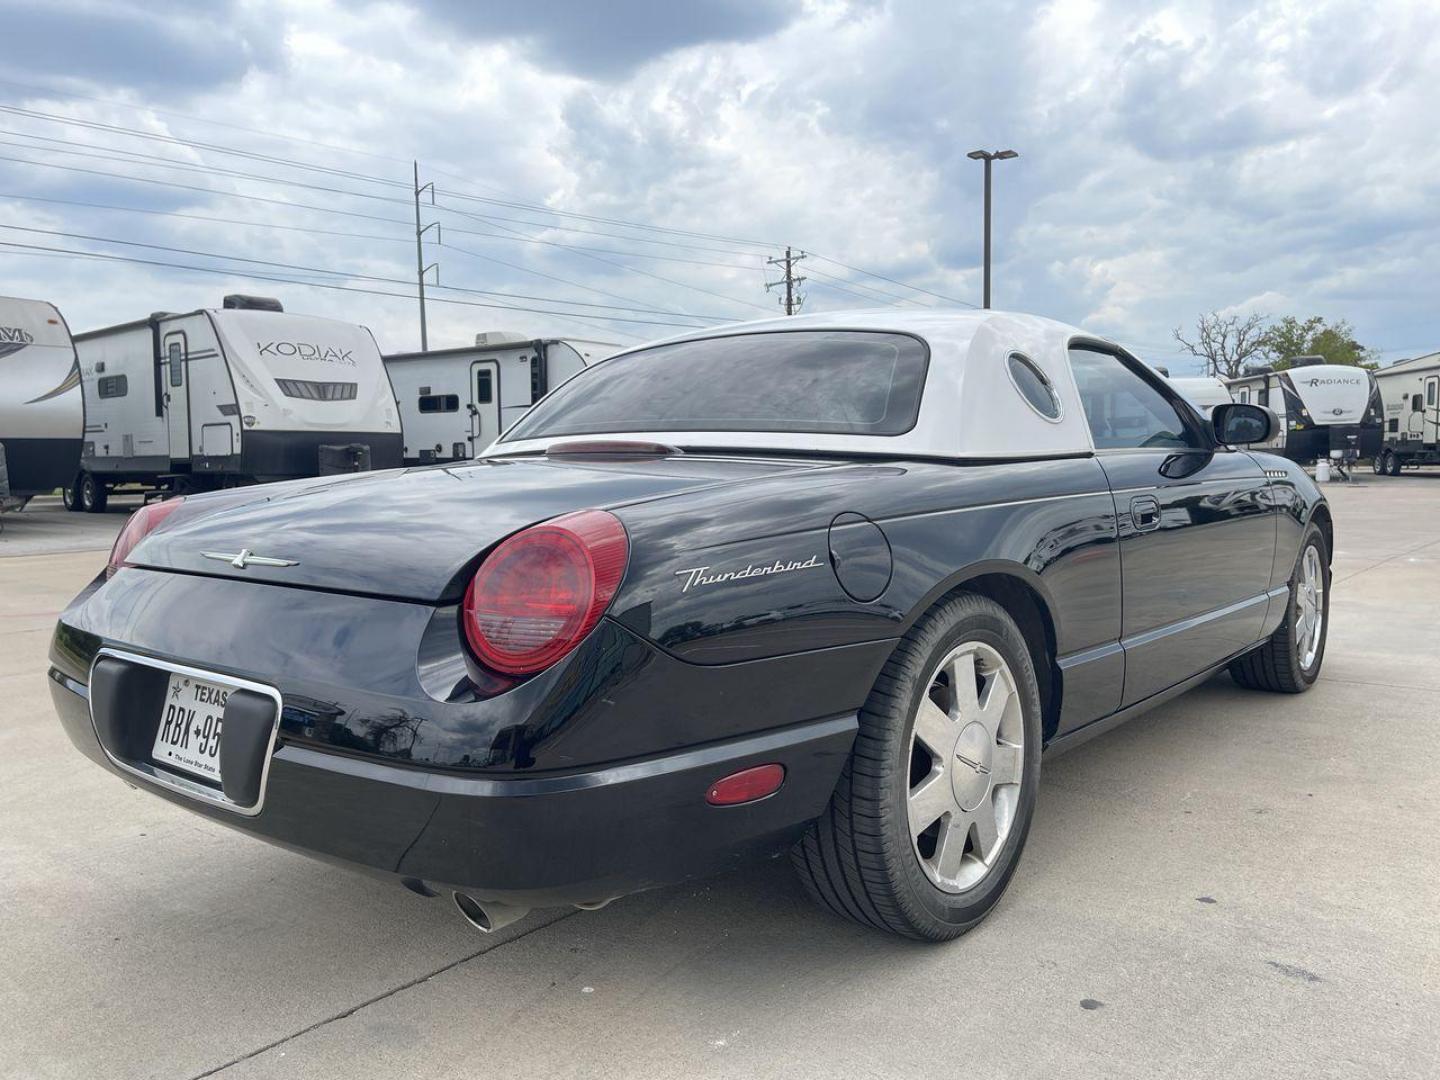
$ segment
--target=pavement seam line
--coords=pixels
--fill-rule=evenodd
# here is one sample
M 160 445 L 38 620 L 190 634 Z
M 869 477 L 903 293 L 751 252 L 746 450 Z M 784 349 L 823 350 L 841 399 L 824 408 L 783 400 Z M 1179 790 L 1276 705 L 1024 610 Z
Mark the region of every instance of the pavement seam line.
M 1370 571 L 1385 565 L 1397 559 L 1414 555 L 1417 552 L 1423 551 L 1440 543 L 1440 540 L 1432 540 L 1389 556 L 1361 569 L 1353 571 L 1338 579 L 1332 579 L 1332 589 L 1334 584 L 1348 582 Z
M 252 1059 L 334 1022 L 348 1018 L 362 1010 L 450 971 L 464 964 L 510 945 L 576 914 L 577 909 L 562 914 L 491 947 L 482 949 L 459 958 L 432 971 L 389 989 L 333 1015 L 321 1019 L 305 1027 L 193 1076 L 188 1080 L 205 1080 L 245 1061 Z

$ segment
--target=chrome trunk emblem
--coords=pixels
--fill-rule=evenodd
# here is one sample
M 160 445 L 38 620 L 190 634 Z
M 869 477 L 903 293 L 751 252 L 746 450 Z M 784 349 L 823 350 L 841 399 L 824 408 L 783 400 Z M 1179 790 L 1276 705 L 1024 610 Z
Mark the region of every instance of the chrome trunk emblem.
M 245 569 L 250 566 L 287 567 L 298 565 L 298 561 L 255 555 L 247 548 L 243 548 L 237 553 L 205 552 L 200 553 L 204 558 L 227 562 L 232 566 L 238 569 Z

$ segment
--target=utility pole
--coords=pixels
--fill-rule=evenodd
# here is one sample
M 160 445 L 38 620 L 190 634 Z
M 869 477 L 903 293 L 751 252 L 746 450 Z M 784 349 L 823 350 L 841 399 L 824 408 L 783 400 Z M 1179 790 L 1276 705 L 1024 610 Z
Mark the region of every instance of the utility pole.
M 432 181 L 422 187 L 419 182 L 418 171 L 418 161 L 414 161 L 414 191 L 418 297 L 419 303 L 421 351 L 428 352 L 428 338 L 425 293 L 425 275 L 431 269 L 435 270 L 438 285 L 439 263 L 434 263 L 427 266 L 424 261 L 423 246 L 423 238 L 425 233 L 432 228 L 436 230 L 438 242 L 441 238 L 441 227 L 438 221 L 422 226 L 421 221 L 421 194 L 428 188 L 433 206 L 436 192 Z
M 794 266 L 807 257 L 805 253 L 793 254 L 791 247 L 787 245 L 783 259 L 779 258 L 766 259 L 767 265 L 784 267 L 784 277 L 780 281 L 764 283 L 766 291 L 783 285 L 785 289 L 783 306 L 787 316 L 797 314 L 805 298 L 798 291 L 797 286 L 807 279 L 803 276 L 797 277 L 794 273 Z
M 1008 160 L 1019 156 L 1016 151 L 1009 149 L 998 151 L 975 150 L 966 154 L 970 159 L 984 161 L 983 255 L 983 309 L 991 308 L 991 219 L 992 197 L 992 163 L 997 160 Z

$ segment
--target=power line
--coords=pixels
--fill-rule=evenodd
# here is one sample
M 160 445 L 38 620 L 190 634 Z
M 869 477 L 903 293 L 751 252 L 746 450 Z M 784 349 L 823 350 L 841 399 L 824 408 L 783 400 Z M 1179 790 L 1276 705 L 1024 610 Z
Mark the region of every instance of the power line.
M 12 106 L 0 106 L 0 111 L 33 119 L 156 141 L 166 144 L 240 157 L 244 159 L 382 185 L 394 189 L 403 189 L 406 185 L 398 180 L 375 176 L 353 170 L 328 167 L 274 155 L 239 149 L 215 143 L 150 132 L 132 128 Z M 451 198 L 497 206 L 514 208 L 559 218 L 614 226 L 664 235 L 706 240 L 752 247 L 773 248 L 779 246 L 770 242 L 630 221 L 625 219 L 561 210 L 516 199 L 499 199 L 476 195 L 458 190 L 446 189 L 444 193 Z M 404 200 L 373 193 L 307 183 L 302 181 L 204 166 L 116 148 L 103 148 L 134 157 L 150 158 L 169 167 L 272 184 L 283 184 L 328 193 L 388 202 L 400 202 Z M 550 222 L 539 222 L 492 215 L 488 218 L 476 218 L 494 226 L 501 220 L 546 229 L 554 229 L 593 235 L 606 235 L 631 242 L 683 247 L 723 254 L 758 254 L 727 249 L 705 248 L 692 244 L 682 244 L 675 241 L 613 233 L 604 233 L 591 229 L 576 229 Z M 947 301 L 973 307 L 977 306 L 966 301 L 845 263 L 831 257 L 811 252 L 815 257 L 856 273 Z M 18 158 L 3 159 L 45 167 L 78 169 L 47 162 L 36 162 Z M 679 287 L 696 289 L 697 287 L 655 275 L 646 275 Z M 130 159 L 103 156 L 91 148 L 88 155 L 104 160 L 125 161 Z M 710 295 L 755 307 L 760 306 L 702 289 Z M 382 155 L 331 147 L 379 159 L 396 160 Z M 580 245 L 563 245 L 548 241 L 553 246 L 583 253 Z M 23 133 L 23 137 L 63 143 L 68 141 Z M 625 257 L 651 257 L 638 252 L 608 252 Z M 909 298 L 894 297 L 880 290 L 847 281 L 847 282 L 902 301 Z M 601 260 L 619 268 L 644 274 L 646 272 Z M 528 242 L 547 243 L 538 238 L 520 235 Z M 233 125 L 223 125 L 260 134 L 266 134 Z M 452 207 L 450 212 L 465 213 Z M 151 178 L 126 178 L 155 181 Z M 214 193 L 213 189 L 195 189 Z M 698 264 L 705 265 L 701 260 L 693 260 Z
M 582 257 L 635 274 L 647 277 L 674 286 L 698 292 L 733 303 L 764 310 L 769 310 L 752 302 L 720 293 L 702 287 L 672 279 L 644 270 L 613 261 L 588 252 L 576 251 Z M 502 224 L 499 228 L 512 232 L 530 242 L 574 250 L 570 246 L 525 235 Z M 452 213 L 488 224 L 495 225 L 494 221 L 483 216 L 451 207 L 443 207 Z
M 182 190 L 194 191 L 214 196 L 244 200 L 295 209 L 334 214 L 397 225 L 409 225 L 403 219 L 391 218 L 345 210 L 335 207 L 318 206 L 244 193 L 230 192 L 147 177 L 137 177 L 74 166 L 32 161 L 0 155 L 0 160 L 6 160 L 138 183 L 144 183 Z M 447 243 L 446 246 L 479 259 L 485 259 L 519 270 L 603 295 L 636 303 L 633 298 L 540 271 L 479 254 Z M 108 207 L 104 204 L 89 204 L 63 200 L 44 199 L 43 201 L 92 206 L 98 208 L 108 208 L 206 220 L 202 215 L 187 215 L 172 211 L 139 210 L 138 208 Z M 490 238 L 532 242 L 539 244 L 564 247 L 553 242 L 520 236 L 508 237 L 462 229 L 450 229 L 451 232 Z M 235 222 L 239 224 L 251 224 L 263 227 L 286 228 L 304 231 L 315 231 L 327 234 L 364 238 L 362 234 L 349 234 L 331 230 L 308 230 L 298 226 L 288 226 L 265 223 L 251 223 Z M 688 313 L 670 308 L 665 312 L 692 318 Z M 720 320 L 728 317 L 705 315 L 697 318 Z M 664 281 L 669 280 L 637 270 L 633 271 Z M 37 196 L 17 196 L 28 199 L 43 199 Z M 634 269 L 611 263 L 621 269 Z M 553 302 L 572 303 L 563 299 Z M 713 293 L 723 299 L 732 299 Z M 376 237 L 375 239 L 393 239 Z
M 328 290 L 402 299 L 407 301 L 414 300 L 409 294 L 304 280 L 252 272 L 239 272 L 228 268 L 208 267 L 145 259 L 128 256 L 50 246 L 22 244 L 12 241 L 0 240 L 0 247 L 14 248 L 23 253 L 30 252 L 52 254 L 86 259 L 144 265 L 172 271 L 177 270 L 209 274 L 244 280 L 260 280 Z M 570 313 L 549 311 L 517 305 L 510 305 L 436 297 L 433 302 L 466 307 L 513 310 L 531 313 L 552 315 L 577 321 Z M 662 324 L 691 329 L 696 327 L 673 323 Z M 610 321 L 637 322 L 641 320 L 614 318 Z
M 396 199 L 257 174 L 219 168 L 120 148 L 100 147 L 74 141 L 0 129 L 0 134 L 11 134 L 82 149 L 61 149 L 0 140 L 0 145 L 96 160 L 144 166 L 149 163 L 198 174 L 244 179 L 269 184 L 299 186 L 307 189 L 409 205 L 409 199 Z M 483 221 L 504 222 L 588 236 L 610 237 L 636 243 L 661 245 L 678 249 L 741 255 L 746 253 L 662 240 L 573 228 L 557 224 L 487 214 Z M 635 258 L 643 258 L 733 269 L 748 269 L 745 265 L 621 250 L 562 244 L 531 237 L 528 241 L 578 251 L 591 251 Z M 49 162 L 10 157 L 1 159 L 50 168 L 77 168 Z M 105 174 L 142 182 L 164 183 L 153 178 L 121 173 Z M 468 231 L 470 235 L 501 239 L 507 238 L 498 234 Z M 240 197 L 245 193 L 224 192 L 218 189 L 195 188 L 199 190 Z M 458 214 L 464 212 L 447 207 Z
M 282 166 L 368 182 L 403 190 L 406 186 L 403 181 L 319 165 L 287 158 L 133 128 L 0 104 L 0 112 L 56 123 L 198 149 Z M 753 241 L 617 219 L 560 210 L 518 200 L 491 198 L 448 189 L 445 194 L 454 198 L 562 217 L 692 238 L 707 239 L 753 247 L 773 248 L 779 245 L 763 241 Z M 618 238 L 651 243 L 665 242 L 608 233 Z M 382 199 L 386 197 L 361 192 L 347 191 L 357 197 Z M 317 187 L 298 181 L 263 178 L 275 182 Z M 518 223 L 557 228 L 564 227 L 540 222 L 519 221 Z M 720 250 L 729 255 L 746 253 Z M 237 174 L 254 178 L 252 174 Z
M 814 257 L 841 267 L 850 271 L 881 280 L 918 292 L 924 293 L 952 303 L 956 303 L 979 310 L 979 305 L 917 286 L 873 272 L 844 263 L 836 259 L 811 251 L 810 254 Z
M 1 229 L 154 250 L 301 272 L 339 277 L 349 280 L 371 281 L 386 284 L 409 285 L 407 280 L 375 275 L 204 251 L 72 232 L 6 224 L 0 224 Z M 453 286 L 435 286 L 446 290 L 465 294 L 530 300 L 543 303 L 558 303 L 609 310 L 617 310 L 640 314 L 674 314 L 670 312 L 644 308 L 634 309 L 602 304 L 575 301 Z M 609 320 L 649 325 L 690 326 L 694 324 L 629 318 L 605 315 Z M 569 312 L 523 308 L 537 313 L 560 315 L 577 314 Z M 490 305 L 508 307 L 515 305 Z

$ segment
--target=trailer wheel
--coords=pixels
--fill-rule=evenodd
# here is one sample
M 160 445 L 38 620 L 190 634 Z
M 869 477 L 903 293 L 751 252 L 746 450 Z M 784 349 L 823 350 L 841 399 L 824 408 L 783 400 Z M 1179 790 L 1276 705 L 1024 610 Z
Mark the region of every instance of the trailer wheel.
M 1391 451 L 1387 451 L 1388 460 L 1388 475 L 1395 477 L 1400 476 L 1403 466 L 1403 462 L 1399 455 Z
M 1375 475 L 1385 475 L 1388 467 L 1387 463 L 1388 451 L 1375 454 L 1372 460 L 1372 470 Z
M 83 471 L 77 483 L 80 508 L 86 513 L 101 513 L 105 511 L 108 500 L 108 491 L 104 484 L 96 479 L 93 474 Z
M 79 499 L 79 489 L 80 477 L 78 473 L 75 478 L 61 489 L 62 502 L 67 511 L 80 512 L 82 508 Z

